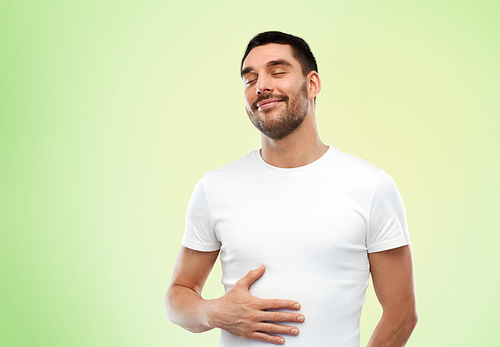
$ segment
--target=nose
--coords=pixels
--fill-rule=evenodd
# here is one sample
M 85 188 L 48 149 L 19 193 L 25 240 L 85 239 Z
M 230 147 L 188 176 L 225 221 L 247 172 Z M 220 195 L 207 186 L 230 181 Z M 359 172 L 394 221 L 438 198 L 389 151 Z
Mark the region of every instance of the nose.
M 256 94 L 259 95 L 260 95 L 267 92 L 272 92 L 273 90 L 273 88 L 271 80 L 265 76 L 259 76 L 259 77 L 256 84 Z

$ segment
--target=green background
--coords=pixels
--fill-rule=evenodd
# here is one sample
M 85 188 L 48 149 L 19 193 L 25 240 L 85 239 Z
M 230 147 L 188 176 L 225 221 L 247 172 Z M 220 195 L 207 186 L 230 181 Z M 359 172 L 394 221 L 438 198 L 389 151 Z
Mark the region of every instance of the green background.
M 260 147 L 260 135 L 245 115 L 239 65 L 247 42 L 260 31 L 280 30 L 304 37 L 316 56 L 323 85 L 316 106 L 319 134 L 324 142 L 381 167 L 393 176 L 405 201 L 414 257 L 419 316 L 420 320 L 407 346 L 499 346 L 499 253 L 499 208 L 500 52 L 499 3 L 494 1 L 164 1 L 7 1 L 0 4 L 0 199 L 0 346 L 217 346 L 219 330 L 194 335 L 169 322 L 163 312 L 163 301 L 183 232 L 185 211 L 193 187 L 202 175 Z M 361 342 L 365 345 L 382 312 L 370 287 L 363 313 Z M 204 295 L 209 298 L 223 294 L 219 264 L 206 284 Z

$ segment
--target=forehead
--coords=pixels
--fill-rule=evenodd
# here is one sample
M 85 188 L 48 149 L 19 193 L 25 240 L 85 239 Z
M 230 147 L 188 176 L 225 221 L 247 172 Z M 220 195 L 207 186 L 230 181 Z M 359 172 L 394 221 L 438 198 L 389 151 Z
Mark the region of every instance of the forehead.
M 294 65 L 299 65 L 299 62 L 294 58 L 292 48 L 290 45 L 286 45 L 278 44 L 271 43 L 253 48 L 244 60 L 242 68 L 251 67 L 254 69 L 260 68 L 266 65 L 266 63 L 270 61 L 283 59 L 288 61 Z

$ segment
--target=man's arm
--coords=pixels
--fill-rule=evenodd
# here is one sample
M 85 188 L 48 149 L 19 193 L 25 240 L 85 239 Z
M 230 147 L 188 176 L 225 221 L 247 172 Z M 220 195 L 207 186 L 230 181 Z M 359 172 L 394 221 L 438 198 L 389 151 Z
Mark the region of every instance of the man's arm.
M 397 347 L 404 346 L 408 340 L 417 323 L 417 317 L 411 249 L 408 245 L 394 249 L 380 252 L 369 253 L 369 257 L 372 279 L 375 292 L 383 310 L 382 318 L 375 329 L 368 343 L 367 347 Z
M 192 332 L 201 332 L 216 328 L 224 329 L 233 334 L 248 339 L 255 339 L 282 345 L 285 340 L 280 336 L 271 335 L 266 333 L 278 334 L 297 335 L 299 331 L 296 327 L 274 324 L 269 322 L 304 322 L 304 316 L 298 313 L 278 312 L 268 312 L 267 309 L 292 309 L 296 310 L 301 307 L 297 302 L 288 300 L 277 300 L 260 299 L 252 296 L 248 289 L 256 280 L 262 276 L 265 270 L 264 266 L 251 271 L 237 282 L 227 293 L 220 298 L 212 300 L 204 300 L 200 295 L 205 282 L 217 258 L 219 251 L 209 252 L 200 252 L 182 246 L 175 264 L 170 286 L 165 297 L 165 312 L 171 321 Z
M 206 315 L 201 314 L 205 308 L 208 302 L 201 298 L 201 292 L 205 282 L 209 275 L 218 256 L 219 251 L 207 252 L 198 252 L 185 247 L 182 247 L 178 255 L 174 268 L 170 285 L 165 297 L 165 313 L 172 322 L 192 332 L 202 332 L 212 329 L 207 319 Z

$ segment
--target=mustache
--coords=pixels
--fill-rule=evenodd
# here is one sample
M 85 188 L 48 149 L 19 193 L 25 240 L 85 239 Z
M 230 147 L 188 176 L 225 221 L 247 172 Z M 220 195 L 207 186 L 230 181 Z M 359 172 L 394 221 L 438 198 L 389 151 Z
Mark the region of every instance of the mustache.
M 255 110 L 258 109 L 258 106 L 256 105 L 262 101 L 270 99 L 277 99 L 283 101 L 288 101 L 289 97 L 283 94 L 262 94 L 251 104 L 251 108 Z

